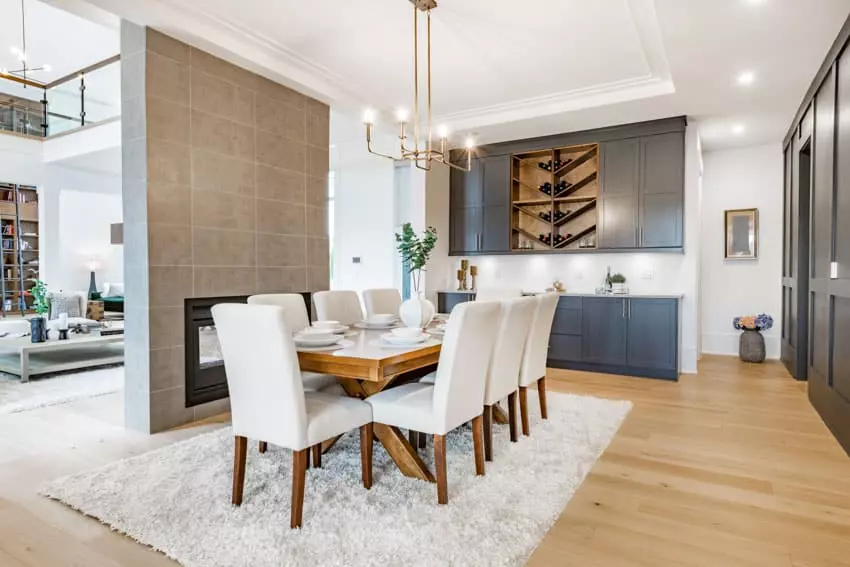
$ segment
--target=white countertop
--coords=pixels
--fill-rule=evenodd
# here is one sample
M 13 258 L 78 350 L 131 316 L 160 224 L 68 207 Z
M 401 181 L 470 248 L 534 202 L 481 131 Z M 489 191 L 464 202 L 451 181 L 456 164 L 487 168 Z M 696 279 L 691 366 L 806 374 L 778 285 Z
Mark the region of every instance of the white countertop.
M 598 294 L 594 292 L 576 292 L 568 291 L 566 292 L 560 292 L 558 295 L 570 297 L 614 297 L 660 299 L 677 299 L 681 300 L 684 294 L 668 293 L 638 293 L 616 294 Z M 465 290 L 461 291 L 455 290 L 445 290 L 437 293 L 471 294 L 475 294 L 477 290 Z M 523 294 L 530 295 L 546 293 L 540 290 L 524 290 Z

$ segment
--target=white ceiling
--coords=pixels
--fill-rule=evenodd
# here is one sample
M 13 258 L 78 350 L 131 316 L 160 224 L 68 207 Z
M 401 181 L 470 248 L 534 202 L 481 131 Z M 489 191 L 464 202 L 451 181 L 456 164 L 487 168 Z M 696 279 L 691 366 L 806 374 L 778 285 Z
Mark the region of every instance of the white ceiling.
M 42 82 L 50 81 L 117 54 L 120 50 L 118 29 L 108 27 L 37 0 L 24 0 L 26 17 L 27 54 L 30 66 L 37 67 L 47 63 L 52 67 L 50 72 L 35 72 L 31 77 Z M 0 0 L 0 68 L 19 69 L 19 62 L 10 47 L 22 48 L 21 11 L 21 0 Z M 64 7 L 64 0 L 50 2 Z M 92 15 L 90 9 L 85 15 Z
M 472 133 L 483 143 L 686 114 L 699 121 L 706 149 L 780 141 L 813 75 L 850 10 L 849 0 L 526 0 L 442 0 L 433 17 L 434 112 L 459 134 Z M 371 0 L 353 3 L 336 0 L 255 0 L 249 3 L 230 0 L 89 0 L 97 6 L 138 23 L 150 25 L 332 103 L 337 110 L 357 112 L 366 104 L 379 109 L 386 124 L 394 107 L 411 105 L 412 9 L 407 0 Z M 755 83 L 745 88 L 735 84 L 735 76 L 746 69 L 755 73 Z M 742 134 L 732 134 L 734 124 L 745 127 Z

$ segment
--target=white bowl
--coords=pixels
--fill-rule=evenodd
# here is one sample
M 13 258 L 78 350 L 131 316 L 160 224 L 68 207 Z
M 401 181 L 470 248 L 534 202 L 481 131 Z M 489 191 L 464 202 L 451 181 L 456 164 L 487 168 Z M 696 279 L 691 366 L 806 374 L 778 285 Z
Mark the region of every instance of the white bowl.
M 323 337 L 329 337 L 334 335 L 334 330 L 332 327 L 331 329 L 319 328 L 308 327 L 296 333 L 296 336 Z
M 319 321 L 314 321 L 311 326 L 318 329 L 338 329 L 341 325 L 339 321 L 329 320 L 321 320 Z
M 392 329 L 391 333 L 394 337 L 411 339 L 420 337 L 422 333 L 421 329 L 412 327 L 400 327 L 398 328 Z
M 373 314 L 368 320 L 369 323 L 378 324 L 387 324 L 391 323 L 395 321 L 397 317 L 392 314 Z
M 391 333 L 387 333 L 382 336 L 383 341 L 389 344 L 399 346 L 413 346 L 424 342 L 429 336 L 421 332 L 415 336 L 411 336 L 407 337 L 394 335 Z

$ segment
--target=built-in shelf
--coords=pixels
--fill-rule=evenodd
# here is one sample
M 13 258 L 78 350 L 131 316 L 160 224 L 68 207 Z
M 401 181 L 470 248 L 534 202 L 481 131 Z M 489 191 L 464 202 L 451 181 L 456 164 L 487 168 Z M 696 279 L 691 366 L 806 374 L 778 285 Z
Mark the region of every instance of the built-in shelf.
M 596 229 L 596 225 L 594 224 L 575 234 L 558 243 L 554 248 L 559 249 L 564 248 L 569 245 L 593 233 L 595 233 Z
M 579 217 L 590 210 L 595 208 L 597 204 L 597 199 L 594 199 L 577 208 L 575 211 L 571 211 L 567 216 L 561 218 L 554 222 L 554 227 L 560 227 L 564 225 L 574 219 Z

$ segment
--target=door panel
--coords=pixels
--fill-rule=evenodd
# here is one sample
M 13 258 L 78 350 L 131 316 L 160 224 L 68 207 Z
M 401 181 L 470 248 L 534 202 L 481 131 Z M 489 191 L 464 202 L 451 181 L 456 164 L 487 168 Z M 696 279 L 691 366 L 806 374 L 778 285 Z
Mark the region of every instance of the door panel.
M 850 343 L 850 298 L 836 297 L 833 302 L 834 329 L 833 334 L 833 371 L 831 385 L 835 393 L 843 398 L 844 402 L 850 402 L 850 348 L 847 347 Z
M 450 174 L 451 202 L 452 208 L 471 207 L 481 206 L 483 202 L 482 167 L 480 159 L 472 159 L 471 171 L 466 172 L 452 168 Z
M 815 376 L 823 380 L 828 380 L 829 368 L 829 349 L 830 339 L 829 335 L 830 325 L 830 308 L 828 295 L 815 292 L 812 296 L 811 343 L 811 368 Z M 809 379 L 814 378 L 810 373 Z
M 582 336 L 554 334 L 550 335 L 549 346 L 548 359 L 553 360 L 567 362 L 582 362 Z
M 641 138 L 640 154 L 640 247 L 681 247 L 683 243 L 684 150 L 684 133 L 671 133 Z
M 627 299 L 628 341 L 628 351 L 627 362 L 629 366 L 635 367 L 674 370 L 678 369 L 678 301 L 671 299 Z
M 811 277 L 816 278 L 829 278 L 832 255 L 832 209 L 834 176 L 833 169 L 834 162 L 835 108 L 835 81 L 831 72 L 825 80 L 816 96 L 815 103 L 815 113 L 814 164 L 812 198 L 812 259 Z
M 482 227 L 482 209 L 479 207 L 465 207 L 452 210 L 451 243 L 451 248 L 453 253 L 458 254 L 464 254 L 478 251 L 481 237 Z
M 625 365 L 627 356 L 627 345 L 626 300 L 622 298 L 583 298 L 582 305 L 582 362 L 588 362 L 613 365 Z
M 635 248 L 637 244 L 637 216 L 639 181 L 639 161 L 640 143 L 638 139 L 630 139 L 601 144 L 601 173 L 598 242 L 599 248 Z
M 845 51 L 838 63 L 838 111 L 839 115 L 835 154 L 839 158 L 835 168 L 836 174 L 835 206 L 834 211 L 836 221 L 835 228 L 835 260 L 838 264 L 838 279 L 850 279 L 850 51 Z
M 481 225 L 480 251 L 485 252 L 506 252 L 510 250 L 510 209 L 508 204 L 501 206 L 488 206 L 481 209 L 482 218 Z
M 510 155 L 494 156 L 481 159 L 481 165 L 483 178 L 482 197 L 482 204 L 489 207 L 496 206 L 500 206 L 509 207 L 510 203 Z M 505 231 L 509 228 L 506 224 Z

